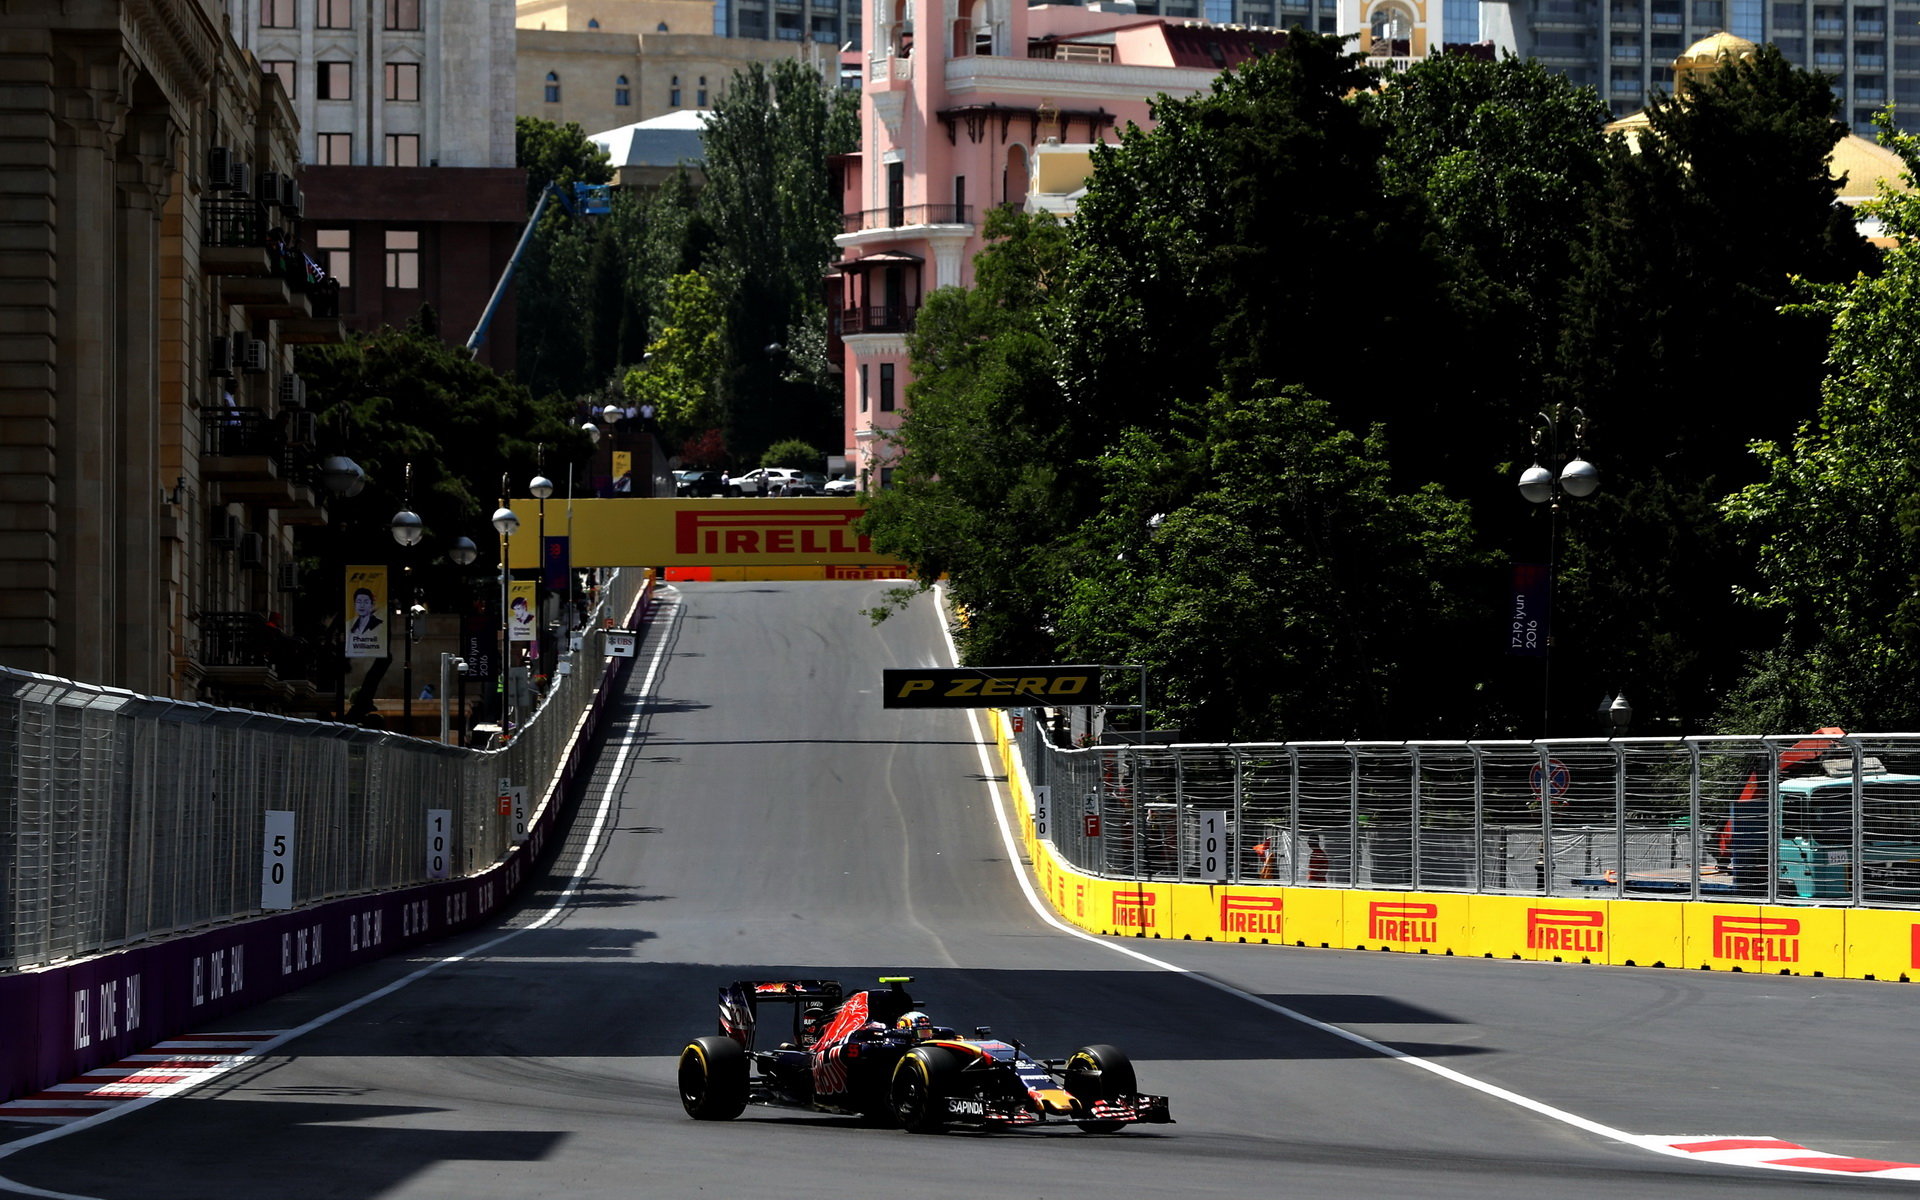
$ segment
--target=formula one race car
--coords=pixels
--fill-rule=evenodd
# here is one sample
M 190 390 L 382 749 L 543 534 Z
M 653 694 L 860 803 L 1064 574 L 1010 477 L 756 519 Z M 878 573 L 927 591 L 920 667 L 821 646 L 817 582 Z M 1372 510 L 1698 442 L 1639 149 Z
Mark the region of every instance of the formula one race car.
M 738 981 L 719 989 L 719 1036 L 698 1037 L 686 1046 L 679 1059 L 678 1080 L 684 1108 L 696 1120 L 729 1120 L 756 1104 L 858 1116 L 918 1133 L 936 1132 L 949 1125 L 991 1129 L 1070 1123 L 1092 1132 L 1110 1132 L 1131 1123 L 1172 1123 L 1166 1097 L 1137 1094 L 1133 1067 L 1124 1054 L 1105 1044 L 1081 1047 L 1064 1060 L 1038 1060 L 1027 1055 L 1018 1042 L 995 1040 L 984 1026 L 965 1039 L 916 1010 L 902 977 L 881 977 L 887 988 L 844 993 L 833 980 Z M 762 1005 L 788 1005 L 793 1010 L 791 1036 L 770 1050 L 757 1047 Z

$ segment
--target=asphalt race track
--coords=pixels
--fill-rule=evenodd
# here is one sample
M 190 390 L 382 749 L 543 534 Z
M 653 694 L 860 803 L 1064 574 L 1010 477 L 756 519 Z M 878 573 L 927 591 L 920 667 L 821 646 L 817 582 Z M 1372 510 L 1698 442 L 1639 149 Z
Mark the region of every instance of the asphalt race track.
M 944 665 L 948 654 L 931 597 L 876 628 L 863 613 L 889 586 L 881 583 L 717 583 L 668 589 L 553 877 L 499 927 L 344 975 L 221 1023 L 223 1030 L 293 1030 L 397 981 L 412 979 L 194 1090 L 63 1131 L 0 1125 L 0 1193 L 146 1200 L 227 1198 L 832 1197 L 1640 1197 L 1914 1193 L 1918 1184 L 1730 1166 L 1628 1145 L 1560 1115 L 1639 1135 L 1752 1135 L 1867 1159 L 1920 1163 L 1918 987 L 1897 984 L 1078 937 L 1049 926 L 1026 902 L 998 822 L 999 797 L 967 713 L 882 710 L 877 696 L 883 667 Z M 832 976 L 856 987 L 883 973 L 915 975 L 914 994 L 941 1024 L 991 1026 L 1044 1057 L 1107 1041 L 1133 1056 L 1143 1090 L 1169 1094 L 1178 1124 L 1093 1136 L 1073 1130 L 919 1137 L 839 1119 L 754 1108 L 737 1123 L 694 1123 L 680 1111 L 673 1059 L 689 1036 L 714 1032 L 715 987 L 732 977 Z M 1286 1008 L 1512 1094 L 1502 1099 L 1274 1011 Z

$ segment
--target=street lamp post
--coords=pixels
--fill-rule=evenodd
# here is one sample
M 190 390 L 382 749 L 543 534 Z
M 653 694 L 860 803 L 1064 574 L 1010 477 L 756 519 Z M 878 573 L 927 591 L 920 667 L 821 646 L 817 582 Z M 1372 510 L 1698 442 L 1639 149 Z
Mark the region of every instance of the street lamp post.
M 510 670 L 509 665 L 511 612 L 509 607 L 510 595 L 509 545 L 511 536 L 519 528 L 519 519 L 508 505 L 509 480 L 504 473 L 501 482 L 501 503 L 490 520 L 500 537 L 501 618 L 501 649 L 499 673 L 500 726 L 504 736 L 510 728 Z
M 366 486 L 366 473 L 355 461 L 345 456 L 335 455 L 324 459 L 320 465 L 319 475 L 323 485 L 332 496 L 341 499 L 349 499 L 359 494 Z M 336 672 L 336 696 L 335 719 L 343 718 L 345 711 L 345 689 L 347 669 L 345 623 L 341 623 L 341 652 Z M 344 537 L 335 523 L 334 545 L 344 569 L 345 544 Z M 331 513 L 328 522 L 333 523 Z
M 617 405 L 609 404 L 599 412 L 599 418 L 606 424 L 609 446 L 609 469 L 610 491 L 615 495 L 619 494 L 620 479 L 617 472 L 617 456 L 621 439 L 619 437 L 619 423 L 625 420 L 625 411 Z
M 465 694 L 465 682 L 469 667 L 464 632 L 471 611 L 469 583 L 463 571 L 477 559 L 478 548 L 471 538 L 463 536 L 456 539 L 448 550 L 448 558 L 456 566 L 462 569 L 460 592 L 460 617 L 462 637 L 456 657 L 459 663 L 456 675 L 461 736 L 458 744 L 465 745 L 467 740 L 467 720 Z M 443 680 L 442 693 L 443 718 L 445 710 L 445 689 Z M 443 719 L 443 741 L 445 732 Z
M 1546 576 L 1548 625 L 1542 657 L 1543 712 L 1542 737 L 1547 735 L 1550 716 L 1550 689 L 1552 594 L 1554 579 L 1558 521 L 1563 498 L 1579 499 L 1591 496 L 1600 487 L 1600 471 L 1584 458 L 1585 417 L 1581 409 L 1571 407 L 1570 445 L 1562 446 L 1562 428 L 1553 409 L 1539 412 L 1531 440 L 1535 461 L 1519 477 L 1518 489 L 1529 503 L 1549 505 L 1548 559 Z M 1551 466 L 1540 464 L 1543 456 Z
M 402 577 L 405 609 L 403 631 L 404 642 L 402 720 L 403 730 L 408 736 L 412 735 L 411 715 L 413 698 L 412 669 L 412 651 L 415 627 L 414 585 L 411 576 L 413 550 L 424 537 L 424 525 L 421 518 L 411 510 L 411 463 L 405 467 L 405 507 L 392 518 L 390 530 L 395 542 L 403 548 Z
M 529 492 L 537 500 L 537 556 L 540 566 L 535 585 L 535 652 L 544 672 L 545 664 L 543 635 L 546 631 L 545 605 L 546 601 L 547 545 L 545 540 L 544 507 L 546 499 L 553 494 L 556 485 L 542 471 L 530 481 Z M 540 447 L 542 458 L 544 446 Z

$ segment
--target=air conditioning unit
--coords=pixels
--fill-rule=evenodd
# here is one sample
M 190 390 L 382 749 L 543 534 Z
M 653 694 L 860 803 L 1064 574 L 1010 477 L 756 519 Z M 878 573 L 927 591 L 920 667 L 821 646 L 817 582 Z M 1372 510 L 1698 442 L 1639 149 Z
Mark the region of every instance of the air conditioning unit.
M 211 510 L 208 528 L 208 539 L 210 544 L 219 548 L 232 548 L 238 544 L 243 532 L 240 518 L 228 512 L 224 506 L 217 505 Z
M 276 590 L 280 592 L 296 592 L 300 589 L 303 578 L 303 570 L 298 562 L 286 562 L 279 565 L 276 571 Z
M 269 368 L 269 345 L 265 340 L 248 338 L 238 356 L 243 370 L 250 374 L 259 374 L 267 372 Z
M 251 164 L 237 160 L 233 165 L 230 177 L 231 192 L 238 198 L 251 198 L 253 179 Z
M 238 543 L 239 563 L 243 568 L 256 569 L 263 568 L 266 564 L 266 548 L 264 535 L 256 532 L 250 532 L 242 535 Z
M 293 445 L 303 447 L 313 447 L 317 441 L 317 418 L 315 413 L 303 411 L 296 411 L 288 414 L 288 441 Z
M 281 182 L 280 206 L 288 217 L 298 219 L 303 215 L 304 201 L 304 193 L 291 175 L 282 175 Z
M 277 206 L 281 203 L 281 188 L 284 177 L 279 172 L 267 171 L 260 174 L 258 193 L 260 200 L 266 205 Z
M 225 190 L 231 186 L 234 158 L 231 150 L 223 145 L 209 148 L 206 173 L 208 187 L 212 190 Z
M 231 377 L 234 373 L 233 341 L 226 335 L 215 335 L 209 342 L 208 371 L 209 375 Z
M 296 374 L 286 374 L 281 377 L 278 392 L 278 403 L 282 410 L 300 410 L 305 408 L 305 383 L 303 378 Z

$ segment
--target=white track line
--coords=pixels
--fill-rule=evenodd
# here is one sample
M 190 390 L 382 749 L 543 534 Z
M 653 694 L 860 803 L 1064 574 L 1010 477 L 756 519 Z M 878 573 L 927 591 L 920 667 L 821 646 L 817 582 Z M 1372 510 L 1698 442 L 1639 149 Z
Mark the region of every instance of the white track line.
M 637 695 L 638 705 L 624 732 L 614 764 L 608 775 L 590 830 L 566 886 L 547 911 L 525 926 L 518 927 L 462 953 L 428 963 L 404 977 L 271 1038 L 244 1055 L 238 1055 L 187 1080 L 157 1088 L 144 1097 L 132 1099 L 81 1120 L 0 1145 L 1 1158 L 113 1120 L 158 1101 L 201 1086 L 239 1065 L 264 1057 L 282 1045 L 401 990 L 442 968 L 476 958 L 523 934 L 544 927 L 558 918 L 586 880 L 588 871 L 611 816 L 625 768 L 646 715 L 645 702 L 651 697 L 679 609 L 676 601 L 655 598 L 654 611 L 666 610 L 666 620 L 649 622 L 660 633 Z M 59 1200 L 92 1200 L 39 1189 L 0 1177 L 0 1191 Z M 656 597 L 674 589 L 656 588 Z
M 1875 1171 L 1814 1165 L 1822 1153 L 1802 1150 L 1789 1161 L 1757 1162 L 1750 1151 L 1694 1151 L 1683 1148 L 1686 1144 L 1716 1141 L 1772 1142 L 1781 1154 L 1799 1148 L 1768 1138 L 1691 1135 L 1643 1135 L 1629 1133 L 1459 1072 L 1273 1002 L 1196 971 L 1169 962 L 1064 922 L 1037 892 L 1022 862 L 1023 848 L 1007 817 L 1011 801 L 1009 791 L 993 782 L 1002 769 L 993 757 L 994 740 L 981 725 L 980 709 L 968 709 L 985 778 L 994 801 L 992 805 L 1013 875 L 1028 903 L 1043 922 L 1061 932 L 1167 972 L 1183 976 L 1268 1011 L 1472 1090 L 1600 1137 L 1685 1160 L 1863 1178 L 1920 1180 L 1920 1165 L 1890 1163 Z M 939 618 L 952 664 L 958 662 L 957 649 L 944 614 L 944 592 L 937 588 L 941 601 Z M 1851 1163 L 1859 1161 L 1832 1154 L 1832 1161 Z

